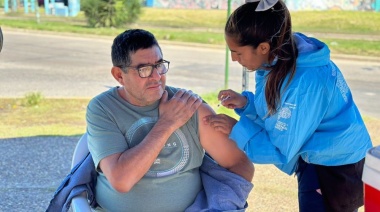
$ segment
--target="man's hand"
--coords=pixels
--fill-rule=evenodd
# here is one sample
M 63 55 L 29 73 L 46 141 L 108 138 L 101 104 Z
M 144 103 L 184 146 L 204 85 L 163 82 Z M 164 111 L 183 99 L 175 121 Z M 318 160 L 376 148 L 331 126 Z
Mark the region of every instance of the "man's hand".
M 191 117 L 202 103 L 202 99 L 198 95 L 194 94 L 191 90 L 180 89 L 169 101 L 168 98 L 168 94 L 165 90 L 160 101 L 159 110 L 159 121 L 168 124 L 172 127 L 173 133 L 177 129 L 185 124 Z
M 203 120 L 204 123 L 210 125 L 215 130 L 223 133 L 228 135 L 230 134 L 232 129 L 237 122 L 237 120 L 227 115 L 223 114 L 218 114 L 216 115 L 209 115 L 204 117 Z

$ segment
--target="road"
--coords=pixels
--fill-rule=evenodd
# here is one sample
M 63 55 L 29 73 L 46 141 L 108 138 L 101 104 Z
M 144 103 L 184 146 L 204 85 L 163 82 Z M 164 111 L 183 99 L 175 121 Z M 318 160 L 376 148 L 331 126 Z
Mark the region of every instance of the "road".
M 118 84 L 110 74 L 111 65 L 110 52 L 113 37 L 105 37 L 70 35 L 57 35 L 50 33 L 29 32 L 3 29 L 5 42 L 0 58 L 0 98 L 9 97 L 21 97 L 30 92 L 41 92 L 44 97 L 51 98 L 90 98 L 103 91 Z M 213 47 L 202 45 L 184 45 L 162 41 L 161 45 L 165 59 L 171 61 L 167 84 L 174 86 L 187 88 L 201 94 L 216 91 L 224 87 L 225 75 L 225 56 L 226 52 L 223 47 Z M 357 58 L 341 59 L 345 57 L 337 57 L 334 61 L 341 69 L 352 91 L 355 100 L 362 114 L 380 119 L 380 61 L 368 61 Z M 229 62 L 228 87 L 237 90 L 242 90 L 242 67 L 237 63 Z M 254 81 L 253 74 L 250 74 L 249 90 L 254 90 Z

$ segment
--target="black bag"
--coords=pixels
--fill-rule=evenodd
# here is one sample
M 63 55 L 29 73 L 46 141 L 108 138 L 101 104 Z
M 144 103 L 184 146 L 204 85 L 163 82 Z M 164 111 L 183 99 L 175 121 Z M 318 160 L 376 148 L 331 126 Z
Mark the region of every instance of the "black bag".
M 323 198 L 325 203 L 326 211 L 339 212 L 352 212 L 364 205 L 363 196 L 363 188 L 362 175 L 364 163 L 364 158 L 357 163 L 338 166 L 329 166 L 315 165 L 316 170 L 322 193 Z

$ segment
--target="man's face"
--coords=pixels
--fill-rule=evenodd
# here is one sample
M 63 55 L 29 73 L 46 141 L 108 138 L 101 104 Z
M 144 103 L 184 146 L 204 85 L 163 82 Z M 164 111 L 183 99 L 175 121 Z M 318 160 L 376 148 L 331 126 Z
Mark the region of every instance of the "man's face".
M 121 94 L 128 102 L 134 105 L 140 106 L 144 106 L 149 105 L 155 102 L 160 99 L 164 91 L 165 86 L 166 82 L 166 74 L 160 75 L 157 71 L 157 69 L 153 69 L 152 75 L 146 78 L 141 78 L 136 68 L 128 68 L 127 73 L 122 73 L 122 83 L 121 83 L 124 87 L 125 94 Z M 131 59 L 132 63 L 129 65 L 132 67 L 140 67 L 146 65 L 153 65 L 163 61 L 162 54 L 158 46 L 154 46 L 147 49 L 139 49 L 136 53 L 131 55 Z

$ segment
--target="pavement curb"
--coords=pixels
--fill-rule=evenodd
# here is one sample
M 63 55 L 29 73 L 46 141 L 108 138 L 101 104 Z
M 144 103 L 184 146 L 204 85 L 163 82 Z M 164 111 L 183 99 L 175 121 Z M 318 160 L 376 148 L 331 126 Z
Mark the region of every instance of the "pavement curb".
M 359 55 L 353 55 L 341 54 L 337 54 L 331 53 L 331 58 L 334 59 L 338 59 L 354 61 L 371 62 L 380 63 L 380 57 L 363 56 Z

